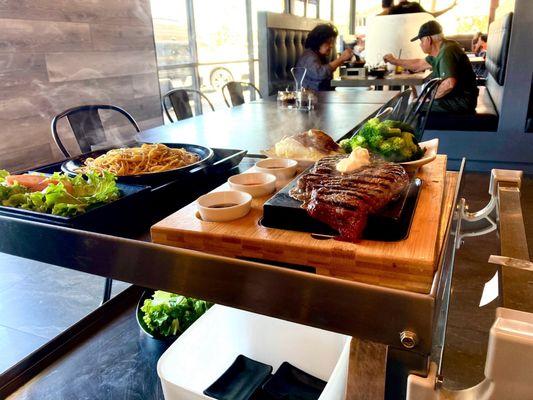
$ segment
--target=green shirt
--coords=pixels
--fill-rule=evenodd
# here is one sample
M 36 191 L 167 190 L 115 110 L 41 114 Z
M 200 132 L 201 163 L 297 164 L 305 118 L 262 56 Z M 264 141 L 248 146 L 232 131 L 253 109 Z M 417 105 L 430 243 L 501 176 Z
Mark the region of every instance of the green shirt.
M 476 77 L 471 64 L 467 56 L 458 43 L 450 40 L 444 40 L 437 56 L 427 56 L 426 60 L 432 67 L 432 78 L 438 78 L 445 79 L 451 77 L 456 79 L 457 83 L 453 90 L 442 99 L 466 101 L 474 109 L 477 102 L 478 90 L 476 82 Z

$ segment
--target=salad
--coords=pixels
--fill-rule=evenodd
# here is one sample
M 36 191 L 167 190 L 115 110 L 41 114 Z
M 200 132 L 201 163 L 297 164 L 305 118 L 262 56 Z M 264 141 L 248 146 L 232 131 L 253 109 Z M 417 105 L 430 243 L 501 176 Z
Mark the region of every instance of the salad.
M 81 175 L 70 177 L 62 173 L 55 173 L 49 176 L 37 174 L 11 175 L 5 170 L 0 170 L 0 205 L 68 217 L 72 217 L 86 212 L 89 207 L 101 203 L 106 203 L 116 200 L 120 195 L 116 182 L 116 177 L 112 174 L 106 172 L 102 174 L 88 173 L 85 178 Z
M 146 299 L 140 311 L 144 314 L 142 318 L 150 333 L 165 336 L 174 336 L 182 333 L 187 329 L 214 304 L 205 301 L 187 297 L 180 295 L 157 290 L 154 294 L 151 299 Z

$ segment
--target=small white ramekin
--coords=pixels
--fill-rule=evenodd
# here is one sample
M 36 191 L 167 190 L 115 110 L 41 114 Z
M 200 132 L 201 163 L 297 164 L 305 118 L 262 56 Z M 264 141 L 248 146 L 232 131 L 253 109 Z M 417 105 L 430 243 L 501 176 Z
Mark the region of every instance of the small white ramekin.
M 250 173 L 245 173 L 232 176 L 227 180 L 231 189 L 248 193 L 254 197 L 258 197 L 265 196 L 274 192 L 276 188 L 276 178 L 273 174 L 260 172 L 254 172 Z
M 296 172 L 298 163 L 296 160 L 280 158 L 267 158 L 259 161 L 255 164 L 255 168 L 257 171 L 274 175 L 279 180 L 286 180 L 293 177 Z
M 222 222 L 234 220 L 246 216 L 251 208 L 252 196 L 248 193 L 233 190 L 231 191 L 226 191 L 212 192 L 202 196 L 197 199 L 197 206 L 202 220 L 212 222 Z M 213 206 L 220 205 L 223 204 L 236 204 L 232 206 L 220 208 L 213 208 Z

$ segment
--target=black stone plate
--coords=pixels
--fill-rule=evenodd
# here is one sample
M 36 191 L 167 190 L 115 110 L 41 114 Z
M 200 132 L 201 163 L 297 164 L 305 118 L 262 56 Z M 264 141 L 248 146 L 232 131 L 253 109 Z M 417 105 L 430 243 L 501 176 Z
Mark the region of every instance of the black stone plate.
M 178 168 L 166 171 L 117 177 L 117 182 L 139 184 L 149 184 L 155 181 L 159 182 L 162 180 L 171 180 L 184 173 L 201 166 L 209 163 L 214 155 L 213 149 L 206 147 L 192 144 L 172 143 L 161 143 L 171 148 L 182 148 L 189 152 L 200 155 L 200 160 L 194 163 Z M 95 158 L 116 147 L 93 151 L 77 156 L 65 161 L 61 166 L 62 171 L 72 176 L 77 174 L 77 169 L 83 166 L 86 158 Z M 139 142 L 126 147 L 137 147 L 141 145 Z
M 413 178 L 406 190 L 396 201 L 392 202 L 378 214 L 370 215 L 362 239 L 380 241 L 398 241 L 407 238 L 417 202 L 422 182 L 419 178 Z M 338 232 L 326 224 L 309 216 L 306 210 L 301 207 L 302 202 L 294 199 L 289 195 L 289 191 L 295 186 L 301 174 L 289 184 L 264 203 L 261 224 L 265 227 L 306 232 L 317 235 L 338 236 Z
M 228 369 L 210 386 L 203 391 L 205 395 L 221 400 L 249 400 L 253 395 L 261 386 L 270 375 L 272 371 L 272 366 L 251 359 L 243 355 L 239 355 Z

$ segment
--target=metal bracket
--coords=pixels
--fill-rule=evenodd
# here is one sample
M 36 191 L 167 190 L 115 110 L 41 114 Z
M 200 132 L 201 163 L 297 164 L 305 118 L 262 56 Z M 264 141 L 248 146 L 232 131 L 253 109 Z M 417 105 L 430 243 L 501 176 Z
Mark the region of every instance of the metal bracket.
M 499 220 L 498 205 L 498 188 L 500 184 L 505 186 L 510 185 L 520 188 L 523 172 L 519 171 L 493 169 L 491 172 L 491 177 L 488 191 L 491 196 L 488 204 L 482 209 L 475 212 L 469 212 L 466 200 L 460 202 L 459 212 L 461 219 L 461 228 L 457 242 L 457 250 L 463 243 L 464 237 L 474 237 L 484 235 L 492 232 L 497 229 Z

